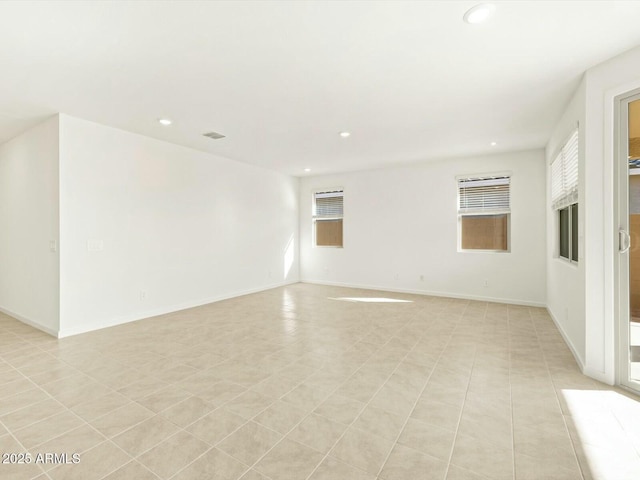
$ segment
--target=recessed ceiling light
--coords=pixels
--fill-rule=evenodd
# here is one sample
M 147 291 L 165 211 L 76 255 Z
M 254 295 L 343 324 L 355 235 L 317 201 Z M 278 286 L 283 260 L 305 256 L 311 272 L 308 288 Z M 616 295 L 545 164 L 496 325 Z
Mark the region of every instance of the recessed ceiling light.
M 479 24 L 484 22 L 488 20 L 493 14 L 495 10 L 495 5 L 491 4 L 479 4 L 469 9 L 464 15 L 462 19 L 466 22 L 470 24 Z
M 165 118 L 162 118 L 158 119 L 158 121 L 159 123 L 165 126 L 168 126 L 172 124 L 172 121 L 169 119 Z
M 491 146 L 495 146 L 498 144 L 495 142 L 491 142 L 490 146 L 491 144 Z
M 351 134 L 351 133 L 347 131 L 342 131 L 344 132 L 340 132 L 340 135 L 342 138 L 346 138 L 350 136 Z
M 309 168 L 304 168 L 305 173 L 306 172 L 310 172 L 312 170 Z

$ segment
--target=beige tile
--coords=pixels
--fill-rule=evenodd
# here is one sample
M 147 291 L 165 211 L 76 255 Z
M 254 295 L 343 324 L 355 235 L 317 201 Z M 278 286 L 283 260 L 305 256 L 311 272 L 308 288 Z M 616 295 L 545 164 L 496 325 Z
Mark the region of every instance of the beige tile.
M 196 368 L 186 365 L 175 365 L 177 366 L 167 369 L 163 369 L 159 374 L 164 381 L 171 383 L 175 383 L 184 379 L 190 375 L 192 375 L 198 372 Z
M 449 465 L 446 480 L 490 480 L 489 478 L 453 465 Z
M 179 427 L 158 415 L 155 415 L 113 438 L 112 441 L 130 455 L 136 457 L 146 451 L 175 434 L 179 431 Z
M 114 448 L 95 427 L 123 445 L 133 455 L 157 447 L 182 425 L 210 447 L 223 442 L 238 455 L 259 460 L 282 436 L 320 453 L 333 448 L 310 478 L 375 478 L 377 463 L 389 458 L 384 475 L 412 476 L 411 468 L 430 456 L 444 461 L 452 454 L 447 480 L 500 480 L 516 473 L 519 478 L 576 478 L 578 456 L 585 480 L 637 478 L 640 435 L 635 435 L 637 411 L 618 400 L 622 397 L 636 405 L 636 398 L 583 376 L 548 314 L 541 309 L 423 296 L 401 295 L 412 304 L 371 304 L 337 301 L 332 298 L 372 295 L 366 290 L 298 284 L 60 340 L 50 338 L 0 313 L 0 384 L 0 423 L 28 444 L 45 441 L 32 452 L 80 452 L 98 465 L 98 476 L 113 474 L 113 478 L 153 478 L 148 470 L 127 458 L 104 474 L 97 445 Z M 195 460 L 180 473 L 182 479 L 203 472 L 212 479 L 226 478 L 206 467 L 216 459 L 213 452 L 211 462 Z M 0 474 L 34 478 L 40 471 L 1 466 Z M 231 469 L 229 475 L 264 480 L 268 477 L 235 457 L 248 470 L 241 474 Z M 15 439 L 0 427 L 0 447 L 8 451 Z M 63 433 L 74 421 L 64 407 L 90 423 Z M 407 421 L 391 454 L 398 425 L 397 416 Z M 47 463 L 42 469 L 61 477 L 62 467 Z M 205 401 L 218 408 L 209 414 Z M 244 417 L 252 417 L 261 429 Z M 451 447 L 457 427 L 457 443 Z M 599 391 L 610 394 L 604 401 Z M 349 459 L 349 465 L 335 455 Z
M 272 478 L 276 478 L 284 480 L 293 480 L 302 479 L 308 477 L 311 473 L 322 460 L 324 455 L 312 449 L 291 440 L 285 438 L 272 449 L 256 464 L 254 468 Z
M 354 428 L 349 428 L 330 453 L 330 455 L 369 473 L 377 475 L 393 446 L 393 442 L 370 434 Z
M 406 418 L 396 414 L 370 405 L 364 409 L 358 418 L 353 424 L 354 427 L 389 440 L 395 441 L 397 437 L 404 425 Z
M 423 421 L 442 428 L 450 430 L 456 430 L 458 425 L 461 411 L 460 407 L 447 403 L 421 398 L 416 405 L 411 415 L 412 418 Z
M 515 463 L 516 467 L 516 478 L 519 480 L 537 480 L 543 478 L 546 480 L 582 480 L 583 477 L 575 461 L 572 468 L 565 468 L 570 465 L 556 462 L 549 462 L 543 458 L 535 458 L 525 455 L 516 453 Z M 613 477 L 612 475 L 611 480 L 623 480 L 624 477 Z
M 11 395 L 0 399 L 0 417 L 3 417 L 11 412 L 26 408 L 26 407 L 45 400 L 50 399 L 46 392 L 39 388 L 32 388 L 32 389 L 16 394 Z
M 477 414 L 470 414 L 465 411 L 461 418 L 458 430 L 459 433 L 476 439 L 479 442 L 490 442 L 506 448 L 511 448 L 513 441 L 511 419 L 502 417 L 501 418 L 493 417 Z
M 2 478 L 14 479 L 18 480 L 25 479 L 31 479 L 42 473 L 40 466 L 35 464 L 35 454 L 32 454 L 31 458 L 34 462 L 30 463 L 4 463 L 0 464 L 0 474 Z M 0 454 L 11 453 L 25 453 L 23 448 L 11 435 L 0 436 Z
M 252 465 L 281 439 L 281 435 L 273 431 L 261 426 L 254 422 L 249 422 L 233 433 L 217 445 L 219 448 L 240 461 L 248 465 Z
M 175 405 L 191 396 L 190 393 L 174 386 L 169 386 L 138 400 L 138 403 L 148 409 L 156 413 L 158 413 L 166 409 Z
M 31 450 L 33 455 L 51 453 L 65 453 L 69 455 L 76 453 L 81 454 L 88 450 L 105 441 L 105 437 L 90 426 L 85 424 L 75 429 L 54 438 L 46 442 Z M 52 464 L 46 464 L 42 466 L 46 471 L 56 466 Z
M 448 462 L 452 450 L 455 437 L 455 431 L 445 429 L 411 418 L 410 417 L 398 440 L 399 444 L 410 447 L 420 452 Z
M 247 422 L 245 419 L 228 411 L 223 407 L 218 409 L 187 427 L 187 431 L 211 445 L 215 445 Z
M 90 422 L 93 427 L 108 438 L 114 437 L 119 434 L 145 420 L 153 416 L 153 412 L 134 402 L 132 402 Z
M 306 412 L 296 408 L 289 404 L 278 400 L 253 419 L 256 422 L 264 426 L 282 434 L 286 434 L 306 416 Z
M 484 475 L 492 479 L 499 480 L 513 479 L 513 454 L 512 449 L 500 447 L 494 444 L 479 442 L 476 439 L 462 435 L 458 435 L 455 442 L 451 463 L 455 465 L 479 474 Z
M 158 480 L 158 477 L 137 461 L 132 461 L 107 476 L 102 480 Z
M 240 480 L 271 480 L 257 471 L 252 469 L 243 475 Z
M 102 443 L 80 455 L 79 462 L 76 464 L 71 463 L 58 466 L 49 471 L 48 473 L 52 480 L 85 480 L 89 478 L 100 478 L 115 471 L 129 462 L 131 458 L 116 446 L 109 441 Z
M 26 449 L 30 449 L 69 431 L 74 429 L 84 424 L 82 420 L 70 412 L 66 410 L 14 432 L 15 437 Z
M 45 400 L 30 405 L 2 416 L 0 417 L 0 421 L 10 430 L 14 431 L 25 427 L 34 423 L 45 419 L 51 416 L 64 411 L 65 407 L 55 400 L 47 397 Z
M 193 423 L 211 412 L 215 409 L 214 405 L 201 399 L 198 397 L 190 397 L 160 412 L 159 414 L 171 422 L 183 428 Z
M 217 405 L 221 405 L 231 400 L 246 391 L 246 387 L 233 383 L 225 381 L 223 381 L 204 387 L 196 393 L 198 397 Z
M 212 448 L 205 453 L 178 473 L 172 480 L 237 480 L 242 474 L 248 470 L 248 467 L 237 460 L 216 448 Z
M 447 469 L 447 462 L 435 458 L 421 453 L 410 448 L 399 445 L 396 445 L 391 453 L 382 470 L 378 478 L 388 480 L 444 480 Z
M 87 421 L 91 421 L 131 402 L 127 397 L 116 392 L 111 392 L 106 395 L 97 399 L 77 405 L 71 408 L 74 413 Z
M 281 400 L 294 406 L 304 411 L 310 412 L 320 405 L 328 396 L 328 393 L 324 390 L 316 389 L 303 384 L 297 387 L 281 398 Z
M 169 386 L 169 384 L 159 379 L 153 377 L 149 377 L 133 383 L 119 389 L 117 391 L 124 396 L 132 400 L 139 400 Z
M 247 419 L 250 419 L 267 409 L 274 401 L 274 399 L 258 393 L 254 391 L 247 391 L 225 404 L 225 408 L 234 413 Z
M 268 397 L 279 398 L 293 390 L 299 383 L 295 380 L 277 375 L 273 375 L 259 383 L 255 384 L 251 389 Z
M 514 440 L 515 450 L 517 453 L 540 459 L 549 464 L 570 467 L 577 467 L 575 452 L 568 433 L 564 435 L 559 435 L 552 433 L 545 429 L 524 427 L 519 425 L 514 431 Z
M 287 437 L 290 439 L 308 446 L 322 453 L 327 453 L 333 446 L 346 429 L 345 425 L 337 423 L 316 414 L 311 414 L 300 423 Z
M 335 480 L 339 479 L 360 480 L 375 480 L 376 476 L 355 468 L 332 457 L 326 457 L 311 476 L 308 480 Z
M 201 455 L 210 448 L 209 445 L 186 432 L 180 431 L 174 435 L 138 457 L 138 461 L 162 479 L 166 479 L 172 476 Z
M 329 397 L 319 406 L 314 411 L 314 412 L 333 420 L 347 425 L 351 424 L 365 407 L 366 404 L 350 398 L 342 396 L 338 394 L 334 394 Z
M 23 392 L 28 391 L 34 388 L 34 383 L 24 377 L 19 373 L 14 371 L 7 374 L 3 373 L 0 376 L 9 378 L 10 376 L 14 378 L 12 381 L 7 381 L 1 385 L 2 389 L 0 393 L 0 398 L 5 398 L 9 396 L 15 395 Z

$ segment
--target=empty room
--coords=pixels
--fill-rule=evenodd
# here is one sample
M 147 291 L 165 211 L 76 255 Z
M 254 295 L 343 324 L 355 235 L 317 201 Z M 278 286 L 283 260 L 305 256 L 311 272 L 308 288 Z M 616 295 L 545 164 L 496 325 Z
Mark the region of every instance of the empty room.
M 640 30 L 640 1 L 190 1 L 12 1 L 0 1 L 0 479 L 42 480 L 636 480 L 640 478 Z

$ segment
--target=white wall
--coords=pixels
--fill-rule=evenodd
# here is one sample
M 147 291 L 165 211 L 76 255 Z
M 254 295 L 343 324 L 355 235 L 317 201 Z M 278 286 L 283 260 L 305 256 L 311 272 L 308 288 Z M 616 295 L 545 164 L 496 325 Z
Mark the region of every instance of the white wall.
M 617 258 L 617 239 L 618 221 L 615 212 L 617 190 L 614 186 L 614 134 L 615 130 L 614 113 L 615 97 L 640 88 L 640 48 L 636 48 L 586 71 L 585 186 L 586 215 L 585 220 L 585 286 L 587 294 L 585 301 L 585 373 L 608 383 L 616 382 L 616 315 L 615 266 Z
M 586 84 L 584 78 L 555 128 L 546 149 L 547 183 L 548 187 L 546 196 L 547 232 L 547 307 L 581 367 L 584 368 L 585 360 L 585 247 L 584 237 L 585 213 L 585 124 L 585 104 Z M 568 137 L 579 123 L 580 127 L 579 148 L 579 216 L 579 263 L 570 263 L 558 256 L 558 221 L 557 212 L 551 209 L 550 192 L 550 164 Z
M 58 218 L 58 116 L 51 118 L 0 146 L 0 310 L 55 335 L 58 330 L 59 320 L 59 254 L 50 250 L 50 242 L 59 242 Z
M 545 305 L 546 279 L 545 266 L 545 153 L 540 150 L 454 160 L 446 160 L 394 168 L 303 178 L 300 184 L 300 235 L 301 279 L 306 282 L 336 284 L 539 305 Z M 512 171 L 511 253 L 457 252 L 457 190 L 456 175 L 493 173 L 491 172 Z M 329 187 L 344 187 L 344 249 L 312 247 L 312 191 Z M 487 279 L 488 287 L 482 286 Z
M 637 67 L 640 62 L 640 46 L 586 71 L 583 81 L 556 128 L 547 148 L 549 156 L 577 119 L 581 121 L 580 168 L 580 267 L 572 267 L 550 258 L 548 269 L 548 301 L 550 310 L 578 355 L 584 340 L 583 367 L 586 374 L 611 385 L 617 381 L 617 338 L 616 311 L 618 307 L 616 284 L 618 254 L 617 233 L 619 222 L 617 216 L 617 188 L 614 176 L 616 137 L 615 105 L 617 97 L 640 88 L 640 73 Z M 549 230 L 548 241 L 552 250 L 555 231 L 551 229 L 553 218 L 549 210 L 548 224 Z
M 298 280 L 297 217 L 298 179 L 277 173 L 61 114 L 60 208 L 61 212 L 61 336 L 77 333 L 217 300 Z M 89 241 L 104 245 L 102 250 L 89 252 Z

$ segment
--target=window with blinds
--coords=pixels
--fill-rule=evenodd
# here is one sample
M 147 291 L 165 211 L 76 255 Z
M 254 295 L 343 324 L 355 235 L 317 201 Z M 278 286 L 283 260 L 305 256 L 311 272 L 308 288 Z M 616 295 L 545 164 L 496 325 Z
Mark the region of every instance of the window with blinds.
M 510 175 L 493 176 L 469 178 L 458 178 L 459 249 L 463 250 L 479 250 L 504 252 L 509 250 L 510 191 Z
M 343 247 L 343 225 L 344 203 L 344 193 L 342 189 L 337 189 L 329 191 L 322 191 L 314 193 L 313 210 L 314 237 L 316 246 L 339 247 Z
M 577 128 L 572 133 L 551 163 L 551 201 L 554 209 L 558 210 L 577 202 L 578 198 L 578 181 L 579 177 L 578 164 L 579 157 L 578 153 L 579 135 Z
M 557 211 L 557 248 L 558 256 L 573 262 L 578 262 L 578 200 L 579 164 L 579 130 L 575 129 L 560 149 L 551 164 L 551 198 L 552 208 Z

